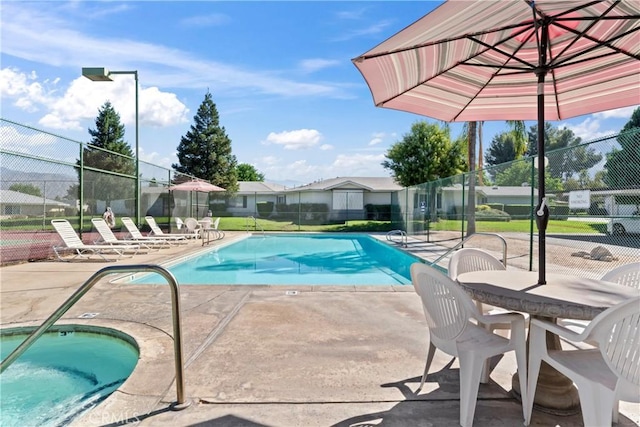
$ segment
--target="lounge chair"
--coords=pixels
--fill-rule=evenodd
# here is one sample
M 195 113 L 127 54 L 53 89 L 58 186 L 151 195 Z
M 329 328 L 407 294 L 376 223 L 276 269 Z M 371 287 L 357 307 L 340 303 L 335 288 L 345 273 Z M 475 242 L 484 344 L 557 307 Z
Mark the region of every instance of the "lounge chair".
M 146 249 L 157 248 L 164 246 L 170 246 L 168 242 L 160 240 L 118 239 L 113 232 L 105 220 L 101 218 L 93 218 L 91 221 L 100 235 L 100 239 L 93 242 L 96 244 L 101 244 L 101 243 L 113 245 L 138 245 Z
M 129 252 L 133 251 L 134 256 L 141 247 L 138 245 L 118 245 L 116 246 L 108 244 L 100 245 L 96 244 L 90 245 L 83 242 L 68 221 L 64 219 L 55 219 L 50 222 L 55 230 L 63 241 L 64 246 L 53 246 L 53 249 L 58 259 L 62 261 L 69 261 L 61 257 L 61 252 L 68 250 L 75 252 L 75 256 L 70 259 L 74 259 L 78 257 L 87 258 L 91 255 L 97 255 L 106 261 L 115 261 L 106 257 L 103 255 L 107 253 L 118 254 L 118 259 L 123 256 L 125 252 Z
M 128 217 L 122 217 L 121 220 L 123 224 L 127 230 L 131 239 L 135 240 L 148 241 L 155 241 L 160 240 L 168 242 L 170 244 L 177 244 L 188 243 L 186 237 L 181 235 L 166 235 L 144 236 L 140 231 L 132 220 Z
M 150 216 L 145 216 L 145 220 L 151 229 L 150 237 L 179 237 L 182 241 L 188 236 L 180 235 L 165 234 L 156 222 L 154 217 Z

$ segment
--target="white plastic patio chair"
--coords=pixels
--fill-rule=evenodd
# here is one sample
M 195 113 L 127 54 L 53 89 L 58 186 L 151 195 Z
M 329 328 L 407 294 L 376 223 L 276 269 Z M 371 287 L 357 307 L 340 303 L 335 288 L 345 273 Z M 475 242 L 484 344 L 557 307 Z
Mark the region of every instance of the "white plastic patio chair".
M 93 242 L 97 244 L 103 243 L 113 245 L 138 245 L 145 249 L 149 250 L 153 247 L 157 248 L 161 246 L 165 246 L 166 244 L 160 240 L 146 240 L 118 239 L 117 237 L 107 223 L 103 218 L 92 218 L 92 223 L 94 227 L 98 232 L 100 236 L 99 240 Z
M 448 274 L 451 279 L 456 280 L 458 275 L 469 272 L 478 271 L 506 270 L 506 265 L 492 255 L 480 249 L 472 248 L 462 248 L 454 253 L 449 260 L 448 269 Z M 489 314 L 508 311 L 506 310 L 475 301 L 482 313 Z M 508 324 L 505 328 L 511 328 Z
M 70 224 L 67 219 L 55 219 L 50 222 L 57 233 L 64 243 L 64 246 L 53 246 L 54 252 L 59 260 L 64 261 L 69 261 L 61 257 L 61 253 L 65 250 L 72 250 L 75 254 L 74 259 L 79 257 L 84 258 L 88 258 L 87 254 L 94 254 L 99 256 L 106 261 L 115 261 L 105 257 L 104 254 L 110 253 L 117 254 L 119 259 L 123 256 L 125 252 L 133 252 L 134 256 L 141 247 L 138 245 L 121 245 L 115 246 L 108 244 L 96 244 L 90 245 L 83 242 Z
M 483 315 L 472 300 L 456 282 L 433 267 L 420 263 L 414 263 L 411 267 L 411 276 L 413 285 L 417 293 L 421 298 L 430 336 L 429 348 L 425 368 L 418 391 L 424 385 L 436 348 L 459 359 L 460 371 L 460 423 L 463 427 L 472 426 L 478 391 L 484 363 L 488 358 L 515 350 L 520 383 L 526 385 L 526 353 L 524 317 L 517 313 L 490 315 Z M 512 327 L 510 338 L 505 338 L 477 325 L 472 320 L 485 324 L 500 323 L 510 323 Z M 522 387 L 521 394 L 524 414 L 524 403 L 528 400 L 526 387 Z
M 448 274 L 451 279 L 456 280 L 458 275 L 469 272 L 478 271 L 507 270 L 505 263 L 499 260 L 489 253 L 483 250 L 475 248 L 462 248 L 455 252 L 450 258 L 448 268 Z M 488 304 L 484 304 L 478 301 L 474 301 L 481 312 L 485 315 L 509 313 L 510 311 L 503 308 L 493 306 Z M 511 323 L 496 323 L 491 325 L 482 325 L 491 330 L 511 330 Z M 483 368 L 483 383 L 489 380 L 490 360 L 487 360 Z M 528 317 L 528 313 L 523 313 L 525 320 L 525 327 Z
M 186 229 L 185 232 L 191 238 L 201 238 L 201 231 L 202 227 L 198 220 L 194 218 L 190 217 L 185 219 L 184 224 Z
M 160 240 L 165 242 L 168 244 L 175 244 L 188 243 L 185 236 L 177 235 L 164 235 L 144 236 L 137 227 L 130 217 L 122 217 L 121 221 L 127 230 L 131 239 L 135 240 L 146 241 L 155 241 Z
M 601 279 L 602 280 L 640 289 L 640 261 L 619 266 L 604 274 Z M 581 333 L 591 321 L 586 320 L 566 319 L 558 319 L 558 324 L 577 333 Z M 583 345 L 579 345 L 579 348 L 589 348 Z M 587 343 L 592 347 L 593 343 Z
M 640 297 L 636 297 L 608 309 L 600 314 L 579 334 L 554 323 L 539 319 L 531 319 L 530 325 L 529 366 L 528 393 L 530 400 L 526 403 L 525 424 L 530 423 L 540 364 L 544 361 L 574 382 L 578 390 L 584 425 L 601 427 L 610 425 L 618 420 L 618 401 L 640 402 Z M 566 340 L 576 342 L 595 342 L 598 348 L 571 350 L 548 350 L 546 344 L 547 331 L 557 335 Z
M 601 280 L 617 283 L 622 285 L 629 286 L 640 289 L 640 261 L 619 266 L 602 276 Z

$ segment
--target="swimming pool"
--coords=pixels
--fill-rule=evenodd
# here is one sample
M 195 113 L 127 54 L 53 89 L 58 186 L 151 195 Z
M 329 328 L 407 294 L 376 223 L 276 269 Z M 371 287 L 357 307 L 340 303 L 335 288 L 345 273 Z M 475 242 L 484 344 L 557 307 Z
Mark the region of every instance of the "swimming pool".
M 65 425 L 103 400 L 124 383 L 137 364 L 139 352 L 134 340 L 129 336 L 110 329 L 73 325 L 55 326 L 41 337 L 22 355 L 0 375 L 0 410 L 3 426 L 23 426 L 27 425 L 50 426 Z M 1 344 L 0 355 L 2 360 L 25 339 L 33 329 L 17 328 L 1 331 L 0 340 Z
M 173 273 L 180 284 L 275 285 L 355 285 L 382 286 L 410 284 L 410 265 L 419 259 L 364 234 L 268 234 L 253 236 L 221 248 L 217 248 L 167 268 Z M 157 274 L 133 279 L 133 283 L 165 283 Z

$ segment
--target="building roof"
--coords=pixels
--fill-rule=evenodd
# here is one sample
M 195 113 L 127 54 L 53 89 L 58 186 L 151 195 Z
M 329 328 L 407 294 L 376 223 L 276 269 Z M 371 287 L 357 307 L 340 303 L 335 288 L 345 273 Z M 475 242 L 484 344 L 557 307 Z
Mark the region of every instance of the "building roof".
M 238 193 L 267 193 L 282 192 L 287 188 L 285 186 L 278 184 L 266 182 L 250 181 L 238 181 L 239 187 Z
M 66 203 L 50 199 L 46 199 L 40 196 L 35 196 L 11 190 L 0 190 L 0 201 L 2 204 L 21 205 L 35 205 L 39 206 L 46 205 L 51 206 L 51 205 L 63 207 L 67 207 L 72 206 Z
M 345 189 L 361 189 L 374 192 L 381 192 L 398 191 L 404 188 L 396 183 L 392 177 L 338 177 L 316 182 L 306 185 L 287 189 L 288 192 L 309 191 L 325 191 L 344 188 Z

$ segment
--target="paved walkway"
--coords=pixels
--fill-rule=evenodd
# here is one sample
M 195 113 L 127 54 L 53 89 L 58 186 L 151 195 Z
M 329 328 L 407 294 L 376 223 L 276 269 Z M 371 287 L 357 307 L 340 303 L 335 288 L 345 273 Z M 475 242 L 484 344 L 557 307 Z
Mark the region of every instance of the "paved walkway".
M 410 286 L 386 287 L 322 286 L 180 286 L 185 369 L 185 391 L 191 406 L 181 411 L 171 411 L 170 404 L 176 400 L 170 292 L 168 286 L 119 284 L 102 279 L 57 323 L 105 326 L 126 332 L 136 339 L 141 349 L 139 364 L 123 386 L 99 406 L 73 424 L 103 426 L 127 422 L 142 426 L 445 426 L 457 425 L 459 417 L 459 387 L 457 362 L 437 351 L 425 389 L 416 392 L 424 365 L 428 335 L 420 302 Z M 92 262 L 34 262 L 0 268 L 0 320 L 2 328 L 39 324 L 97 270 L 112 263 Z M 515 362 L 510 355 L 497 362 L 489 384 L 480 387 L 474 426 L 522 426 L 521 404 L 509 394 Z M 198 240 L 184 247 L 167 249 L 118 261 L 114 265 L 137 263 L 161 263 L 171 257 L 203 250 Z M 581 415 L 561 416 L 535 411 L 532 426 L 582 426 Z M 619 426 L 640 425 L 640 405 L 622 404 Z M 441 250 L 428 245 L 411 250 L 425 256 Z M 245 233 L 228 233 L 222 244 L 242 237 Z M 80 319 L 84 313 L 98 313 L 94 319 Z

